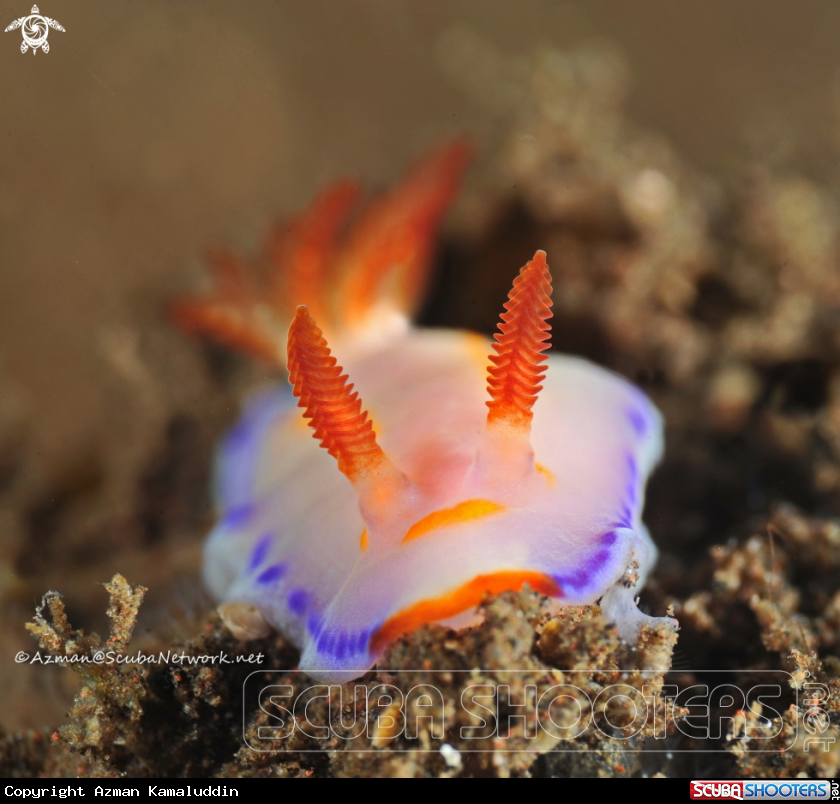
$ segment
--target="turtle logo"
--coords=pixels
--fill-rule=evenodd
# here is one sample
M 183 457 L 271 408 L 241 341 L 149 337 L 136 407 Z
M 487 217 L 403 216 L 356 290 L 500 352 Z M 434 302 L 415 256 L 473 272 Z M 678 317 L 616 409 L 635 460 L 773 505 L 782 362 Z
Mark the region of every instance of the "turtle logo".
M 49 28 L 64 32 L 65 30 L 58 22 L 50 18 L 40 15 L 37 5 L 33 5 L 30 15 L 16 20 L 6 27 L 4 33 L 22 27 L 23 41 L 21 45 L 21 52 L 25 54 L 30 47 L 34 55 L 40 46 L 45 54 L 49 52 L 49 46 L 47 39 Z

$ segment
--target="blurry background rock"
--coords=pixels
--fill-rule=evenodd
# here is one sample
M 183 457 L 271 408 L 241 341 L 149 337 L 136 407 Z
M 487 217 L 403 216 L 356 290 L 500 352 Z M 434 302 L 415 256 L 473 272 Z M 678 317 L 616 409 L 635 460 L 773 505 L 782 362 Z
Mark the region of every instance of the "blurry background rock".
M 66 27 L 48 54 L 23 57 L 13 33 L 0 36 L 0 148 L 0 619 L 0 685 L 6 730 L 56 725 L 73 703 L 73 675 L 11 662 L 15 651 L 33 649 L 23 626 L 46 589 L 62 592 L 74 627 L 105 629 L 100 583 L 120 572 L 149 589 L 134 643 L 156 645 L 188 637 L 207 609 L 198 580 L 201 541 L 211 521 L 208 485 L 213 443 L 236 416 L 243 394 L 272 377 L 261 367 L 187 339 L 165 323 L 164 299 L 203 282 L 202 252 L 216 245 L 256 255 L 271 224 L 301 207 L 327 181 L 350 173 L 373 187 L 390 183 L 413 158 L 443 138 L 467 131 L 478 144 L 478 158 L 440 246 L 439 278 L 423 315 L 425 323 L 492 331 L 512 266 L 545 247 L 555 276 L 555 346 L 610 366 L 643 386 L 667 415 L 667 458 L 651 485 L 646 518 L 663 555 L 642 599 L 660 615 L 670 603 L 685 626 L 678 647 L 691 667 L 798 667 L 803 658 L 836 684 L 838 544 L 835 519 L 840 513 L 840 175 L 837 168 L 840 5 L 812 0 L 805 8 L 778 0 L 742 0 L 736 3 L 594 0 L 590 2 L 429 0 L 141 4 L 52 0 L 45 12 Z M 6 24 L 26 10 L 6 0 Z

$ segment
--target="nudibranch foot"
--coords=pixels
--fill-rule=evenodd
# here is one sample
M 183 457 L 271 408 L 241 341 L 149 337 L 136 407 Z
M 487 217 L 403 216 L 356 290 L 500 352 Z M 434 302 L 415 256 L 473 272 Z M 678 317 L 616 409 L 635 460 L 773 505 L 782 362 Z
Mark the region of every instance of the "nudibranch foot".
M 228 602 L 220 605 L 217 610 L 223 622 L 236 639 L 243 641 L 262 639 L 270 635 L 273 629 L 258 608 L 249 603 L 235 602 Z
M 645 614 L 638 608 L 635 588 L 619 581 L 607 591 L 599 601 L 599 606 L 606 621 L 615 625 L 618 631 L 619 637 L 628 644 L 633 645 L 637 643 L 641 629 L 646 625 L 655 626 L 661 624 L 675 631 L 679 628 L 678 620 L 670 617 L 655 617 Z

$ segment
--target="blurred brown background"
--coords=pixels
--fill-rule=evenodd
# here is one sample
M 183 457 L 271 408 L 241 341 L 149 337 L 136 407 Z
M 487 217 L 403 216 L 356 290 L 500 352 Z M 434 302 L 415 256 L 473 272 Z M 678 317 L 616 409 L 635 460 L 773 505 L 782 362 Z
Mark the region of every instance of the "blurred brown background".
M 483 168 L 494 146 L 509 133 L 509 105 L 465 90 L 447 48 L 472 36 L 514 59 L 544 48 L 607 42 L 623 54 L 632 79 L 626 114 L 642 128 L 661 134 L 688 163 L 726 183 L 754 161 L 837 185 L 840 5 L 833 0 L 702 0 L 589 0 L 585 2 L 474 0 L 338 0 L 222 2 L 44 0 L 40 10 L 67 29 L 49 32 L 50 53 L 20 54 L 21 31 L 0 34 L 0 492 L 19 495 L 0 509 L 0 591 L 12 590 L 16 607 L 1 613 L 11 627 L 0 639 L 2 694 L 20 694 L 6 724 L 56 721 L 65 703 L 38 707 L 29 675 L 11 673 L 13 651 L 32 644 L 21 626 L 46 588 L 59 588 L 75 600 L 77 624 L 104 608 L 104 593 L 81 603 L 71 585 L 106 580 L 118 570 L 145 584 L 155 571 L 195 571 L 205 520 L 171 511 L 162 514 L 188 535 L 170 540 L 162 555 L 153 520 L 123 534 L 114 524 L 136 516 L 137 499 L 183 506 L 192 488 L 205 486 L 210 441 L 168 417 L 207 409 L 218 392 L 196 366 L 196 345 L 160 322 L 166 297 L 202 286 L 204 249 L 219 245 L 252 254 L 274 220 L 303 206 L 322 185 L 338 176 L 357 175 L 373 188 L 392 183 L 412 159 L 447 137 L 467 131 L 480 147 L 472 180 L 502 181 Z M 0 0 L 0 28 L 29 13 L 31 0 Z M 88 514 L 83 491 L 106 486 L 112 507 Z M 134 538 L 118 561 L 101 565 L 103 545 Z M 220 395 L 214 422 L 230 422 L 237 406 Z M 70 565 L 55 544 L 78 533 Z M 65 531 L 55 523 L 72 506 Z

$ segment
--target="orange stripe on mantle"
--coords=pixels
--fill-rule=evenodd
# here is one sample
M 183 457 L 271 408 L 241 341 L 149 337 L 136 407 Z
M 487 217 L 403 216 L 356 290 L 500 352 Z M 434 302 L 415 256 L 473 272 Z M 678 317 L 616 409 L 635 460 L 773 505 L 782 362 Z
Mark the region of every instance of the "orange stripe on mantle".
M 372 653 L 377 653 L 389 643 L 401 635 L 412 631 L 425 624 L 450 618 L 480 604 L 486 593 L 497 594 L 508 591 L 519 591 L 526 583 L 535 591 L 551 597 L 562 597 L 562 591 L 555 581 L 543 573 L 524 570 L 511 570 L 478 576 L 462 586 L 438 598 L 424 600 L 406 608 L 386 620 L 371 638 L 370 649 Z
M 479 499 L 471 499 L 459 503 L 453 507 L 432 512 L 411 526 L 403 538 L 402 544 L 425 535 L 439 528 L 485 517 L 506 510 L 504 506 L 489 500 Z

